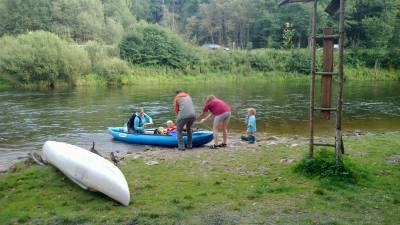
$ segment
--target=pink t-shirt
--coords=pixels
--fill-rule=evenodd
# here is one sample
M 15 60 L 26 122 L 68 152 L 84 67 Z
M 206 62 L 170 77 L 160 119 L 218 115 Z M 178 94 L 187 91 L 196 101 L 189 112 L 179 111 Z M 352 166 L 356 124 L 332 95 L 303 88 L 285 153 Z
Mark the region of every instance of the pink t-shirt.
M 230 106 L 226 103 L 223 101 L 219 99 L 214 99 L 209 101 L 208 101 L 206 105 L 204 107 L 203 112 L 207 112 L 210 111 L 213 115 L 217 116 L 222 114 L 226 112 L 230 112 L 231 110 Z

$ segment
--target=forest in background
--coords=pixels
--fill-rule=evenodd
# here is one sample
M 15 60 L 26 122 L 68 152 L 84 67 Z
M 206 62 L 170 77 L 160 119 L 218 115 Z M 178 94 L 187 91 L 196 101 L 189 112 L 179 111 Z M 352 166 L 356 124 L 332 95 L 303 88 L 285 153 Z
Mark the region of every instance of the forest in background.
M 223 72 L 240 73 L 249 69 L 261 72 L 279 71 L 301 73 L 307 73 L 309 57 L 306 49 L 308 40 L 311 4 L 291 4 L 279 7 L 279 0 L 0 0 L 0 77 L 15 83 L 28 83 L 36 81 L 49 81 L 64 80 L 72 83 L 81 76 L 91 73 L 102 75 L 107 81 L 116 81 L 120 74 L 130 74 L 132 65 L 166 67 L 189 73 Z M 346 64 L 353 68 L 396 69 L 400 67 L 400 0 L 346 0 L 346 43 L 347 53 Z M 320 0 L 318 11 L 318 25 L 320 32 L 323 27 L 332 26 L 337 30 L 337 16 L 331 17 L 323 12 L 330 0 Z M 215 43 L 232 49 L 229 53 L 207 51 L 197 47 L 207 43 Z M 79 56 L 82 60 L 76 62 L 67 54 Z M 63 51 L 57 49 L 69 49 Z

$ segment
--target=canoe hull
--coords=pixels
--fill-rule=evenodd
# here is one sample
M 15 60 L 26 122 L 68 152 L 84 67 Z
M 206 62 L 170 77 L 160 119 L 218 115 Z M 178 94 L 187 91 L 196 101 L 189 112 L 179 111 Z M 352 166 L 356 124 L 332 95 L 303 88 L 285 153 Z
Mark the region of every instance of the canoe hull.
M 43 147 L 43 159 L 57 168 L 62 172 L 70 179 L 84 189 L 88 189 L 98 191 L 108 196 L 124 205 L 128 205 L 130 200 L 130 192 L 125 177 L 119 169 L 109 161 L 89 151 L 76 146 L 61 142 L 50 141 L 46 141 Z
M 177 137 L 173 135 L 165 135 L 143 134 L 132 134 L 124 133 L 122 127 L 111 127 L 107 129 L 111 135 L 117 140 L 129 143 L 145 145 L 152 145 L 168 147 L 178 147 Z M 210 142 L 213 138 L 212 132 L 208 131 L 194 131 L 192 137 L 192 147 L 198 147 L 204 145 Z M 183 139 L 185 145 L 187 142 L 187 138 L 184 134 Z

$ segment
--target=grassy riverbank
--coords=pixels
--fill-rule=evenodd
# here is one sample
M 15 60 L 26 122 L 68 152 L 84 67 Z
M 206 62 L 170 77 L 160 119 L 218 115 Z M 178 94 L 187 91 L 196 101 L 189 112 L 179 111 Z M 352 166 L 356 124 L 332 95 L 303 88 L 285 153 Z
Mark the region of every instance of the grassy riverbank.
M 0 90 L 3 90 L 11 88 L 11 86 L 7 81 L 0 79 Z
M 399 157 L 400 133 L 389 134 L 367 135 L 360 137 L 347 137 L 345 141 L 347 154 L 345 164 L 350 171 L 349 179 L 306 177 L 293 171 L 295 167 L 306 151 L 306 145 L 280 144 L 266 141 L 260 146 L 247 147 L 247 143 L 237 147 L 220 150 L 199 149 L 182 153 L 170 150 L 143 153 L 139 158 L 131 157 L 125 160 L 120 166 L 128 181 L 131 193 L 131 204 L 127 207 L 123 207 L 100 194 L 84 191 L 51 166 L 44 167 L 19 165 L 12 171 L 0 176 L 0 224 L 24 223 L 43 224 L 78 224 L 87 223 L 102 224 L 107 223 L 116 224 L 246 224 L 255 223 L 308 224 L 396 224 L 400 219 L 400 165 L 393 156 Z M 159 165 L 149 166 L 144 163 L 149 160 L 159 161 Z
M 178 70 L 160 67 L 132 67 L 132 72 L 128 74 L 122 74 L 115 77 L 110 80 L 101 75 L 93 73 L 83 76 L 74 83 L 74 86 L 133 86 L 139 83 L 149 83 L 158 82 L 169 83 L 192 82 L 232 82 L 248 80 L 286 81 L 287 80 L 308 81 L 310 75 L 291 72 L 282 72 L 276 71 L 266 72 L 254 71 L 250 70 L 245 72 L 238 73 L 234 72 L 210 72 L 206 74 L 197 71 L 185 72 Z M 400 76 L 400 72 L 396 70 L 377 70 L 359 67 L 361 68 L 346 68 L 345 73 L 345 80 L 352 81 L 398 81 Z M 40 82 L 15 86 L 4 80 L 0 80 L 0 90 L 6 90 L 11 88 L 30 89 L 49 89 L 49 82 Z M 55 88 L 65 88 L 71 85 L 62 81 L 53 82 Z

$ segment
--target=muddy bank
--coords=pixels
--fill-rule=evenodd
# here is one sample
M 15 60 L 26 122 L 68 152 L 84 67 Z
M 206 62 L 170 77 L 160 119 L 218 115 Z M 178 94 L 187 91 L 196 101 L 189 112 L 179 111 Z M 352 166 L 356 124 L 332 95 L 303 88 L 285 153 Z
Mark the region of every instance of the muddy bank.
M 229 142 L 228 147 L 216 149 L 216 150 L 208 149 L 212 142 L 202 147 L 184 151 L 183 152 L 173 148 L 167 148 L 155 146 L 128 144 L 112 140 L 96 138 L 95 141 L 95 149 L 104 157 L 110 159 L 110 153 L 112 152 L 116 155 L 118 159 L 123 160 L 126 158 L 142 158 L 149 162 L 149 164 L 156 164 L 159 160 L 174 159 L 182 157 L 195 156 L 205 151 L 211 153 L 214 151 L 231 151 L 263 148 L 275 145 L 285 145 L 289 148 L 308 144 L 308 138 L 296 135 L 292 136 L 278 136 L 265 133 L 257 133 L 257 140 L 255 144 L 249 144 L 241 139 L 242 134 L 238 133 L 229 134 Z M 20 151 L 14 150 L 4 151 L 0 151 L 0 173 L 4 173 L 6 171 L 16 163 L 28 159 L 29 150 L 25 149 Z M 386 133 L 380 132 L 370 132 L 353 131 L 345 133 L 345 137 L 357 137 L 367 135 L 383 135 Z M 334 137 L 323 136 L 321 137 L 316 137 L 316 141 L 324 143 L 334 143 Z M 75 144 L 86 149 L 91 149 L 93 142 L 87 141 L 85 144 L 81 143 Z M 37 151 L 40 155 L 40 151 Z

